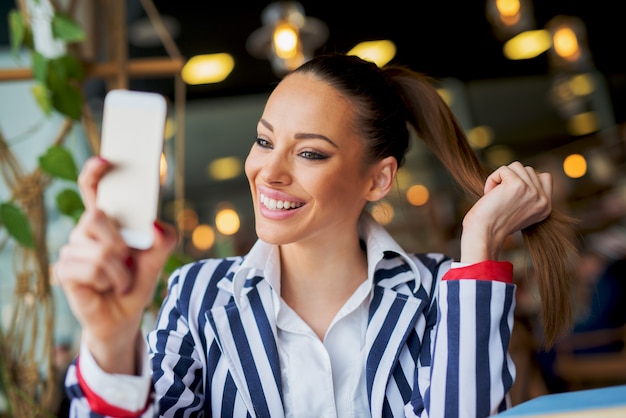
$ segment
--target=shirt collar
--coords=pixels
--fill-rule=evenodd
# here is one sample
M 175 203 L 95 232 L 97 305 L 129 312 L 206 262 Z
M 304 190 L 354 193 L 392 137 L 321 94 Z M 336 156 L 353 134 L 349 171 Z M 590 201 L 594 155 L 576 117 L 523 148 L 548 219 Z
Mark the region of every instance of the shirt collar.
M 279 247 L 265 242 L 259 239 L 247 254 L 241 266 L 233 278 L 233 294 L 237 302 L 245 287 L 249 287 L 249 283 L 256 283 L 248 280 L 256 276 L 262 276 L 272 287 L 275 295 L 280 295 L 280 264 Z M 420 286 L 420 276 L 419 271 L 414 262 L 388 232 L 385 228 L 375 221 L 367 211 L 363 211 L 359 221 L 359 234 L 365 245 L 368 263 L 368 281 L 373 282 L 374 274 L 379 263 L 388 253 L 395 253 L 402 257 L 413 272 L 411 280 L 415 280 L 415 289 Z

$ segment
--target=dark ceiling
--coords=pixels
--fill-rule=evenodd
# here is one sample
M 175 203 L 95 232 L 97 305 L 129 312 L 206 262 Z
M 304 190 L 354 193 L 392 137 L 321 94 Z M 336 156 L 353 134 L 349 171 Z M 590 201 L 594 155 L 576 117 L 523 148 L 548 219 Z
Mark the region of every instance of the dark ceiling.
M 302 0 L 307 15 L 325 22 L 329 30 L 329 39 L 317 52 L 333 51 L 346 52 L 357 43 L 364 40 L 389 39 L 397 45 L 397 55 L 394 61 L 436 77 L 454 77 L 464 81 L 547 74 L 549 70 L 546 54 L 530 60 L 511 62 L 502 55 L 502 44 L 494 35 L 485 13 L 485 1 L 470 0 L 420 1 L 387 0 L 383 2 L 362 2 L 334 0 Z M 269 2 L 257 1 L 224 1 L 220 2 L 155 0 L 156 7 L 163 15 L 175 17 L 180 23 L 180 31 L 175 41 L 185 57 L 203 53 L 228 52 L 234 56 L 236 65 L 231 75 L 221 84 L 188 87 L 189 98 L 245 94 L 266 91 L 276 79 L 267 61 L 252 57 L 245 49 L 247 36 L 262 25 L 261 12 Z M 593 60 L 598 70 L 610 76 L 626 74 L 626 65 L 623 54 L 626 31 L 622 15 L 615 10 L 615 3 L 605 0 L 570 1 L 564 0 L 542 0 L 533 2 L 533 12 L 536 28 L 544 27 L 549 20 L 558 15 L 577 16 L 585 22 Z M 134 55 L 162 55 L 165 51 L 160 48 L 131 48 Z M 135 13 L 142 13 L 139 6 Z
M 316 52 L 346 52 L 357 43 L 365 40 L 390 39 L 397 45 L 396 63 L 404 64 L 437 78 L 453 77 L 465 82 L 506 78 L 548 75 L 550 71 L 546 54 L 525 61 L 509 61 L 502 55 L 502 42 L 497 39 L 486 16 L 486 0 L 413 1 L 391 0 L 368 3 L 359 1 L 301 0 L 306 15 L 325 22 L 329 32 L 328 40 Z M 183 57 L 188 58 L 197 54 L 228 52 L 235 58 L 235 68 L 225 81 L 218 84 L 187 87 L 187 97 L 191 100 L 268 92 L 277 80 L 268 61 L 252 57 L 246 49 L 246 40 L 251 33 L 262 26 L 261 12 L 271 2 L 246 0 L 217 2 L 193 0 L 184 1 L 152 0 L 162 16 L 175 18 L 179 26 L 175 41 Z M 626 119 L 626 61 L 623 56 L 626 32 L 622 14 L 616 11 L 616 3 L 608 0 L 543 0 L 531 2 L 535 28 L 543 28 L 549 20 L 558 15 L 581 17 L 586 26 L 591 53 L 596 68 L 606 76 L 618 123 Z M 131 88 L 160 91 L 172 97 L 174 84 L 171 79 L 161 80 L 132 80 Z M 131 57 L 166 56 L 166 49 L 160 46 L 140 47 L 130 43 L 129 50 Z M 127 14 L 130 25 L 145 16 L 140 0 L 127 0 Z M 7 18 L 0 23 L 0 43 L 8 45 Z M 9 0 L 2 0 L 1 10 L 4 16 L 16 4 Z

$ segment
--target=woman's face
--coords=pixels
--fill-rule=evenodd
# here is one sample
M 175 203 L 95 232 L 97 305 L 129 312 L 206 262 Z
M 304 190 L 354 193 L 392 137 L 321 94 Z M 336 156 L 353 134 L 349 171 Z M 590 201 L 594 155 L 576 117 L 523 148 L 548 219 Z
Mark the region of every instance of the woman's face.
M 353 116 L 350 103 L 331 86 L 309 74 L 295 73 L 281 81 L 269 98 L 257 128 L 258 134 L 246 160 L 245 169 L 253 196 L 257 235 L 264 241 L 275 244 L 321 240 L 328 243 L 344 231 L 354 234 L 359 215 L 367 201 L 372 183 L 371 169 L 364 165 L 364 142 L 351 127 Z

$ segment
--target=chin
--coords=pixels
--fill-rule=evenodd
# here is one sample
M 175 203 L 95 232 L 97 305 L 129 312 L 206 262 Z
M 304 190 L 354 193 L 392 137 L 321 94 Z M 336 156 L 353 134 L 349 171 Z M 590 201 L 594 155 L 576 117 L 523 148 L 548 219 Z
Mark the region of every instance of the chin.
M 279 232 L 277 226 L 268 225 L 260 226 L 257 222 L 256 229 L 256 234 L 259 239 L 266 243 L 273 245 L 279 245 L 286 244 L 292 241 L 290 238 Z

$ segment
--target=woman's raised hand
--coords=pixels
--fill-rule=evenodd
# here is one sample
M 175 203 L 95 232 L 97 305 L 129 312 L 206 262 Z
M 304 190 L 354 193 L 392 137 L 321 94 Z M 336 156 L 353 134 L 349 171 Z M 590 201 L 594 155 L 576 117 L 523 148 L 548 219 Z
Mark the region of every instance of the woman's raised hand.
M 524 166 L 519 162 L 513 162 L 507 166 L 503 166 L 494 171 L 485 181 L 484 194 L 467 213 L 463 220 L 463 231 L 461 239 L 461 262 L 474 263 L 488 259 L 497 260 L 499 252 L 505 240 L 509 235 L 541 221 L 548 217 L 552 209 L 552 176 L 548 173 L 537 173 L 533 167 Z
M 140 325 L 144 310 L 152 299 L 157 279 L 169 255 L 177 243 L 177 234 L 173 227 L 155 222 L 155 237 L 153 246 L 147 250 L 135 250 L 128 247 L 122 238 L 117 223 L 96 207 L 97 184 L 110 168 L 110 164 L 96 156 L 86 162 L 79 177 L 78 184 L 85 207 L 85 212 L 70 235 L 68 242 L 60 251 L 59 258 L 54 267 L 54 275 L 62 286 L 74 315 L 81 324 L 83 340 L 102 369 L 110 373 L 131 374 L 135 372 L 135 360 L 136 346 L 140 333 Z

